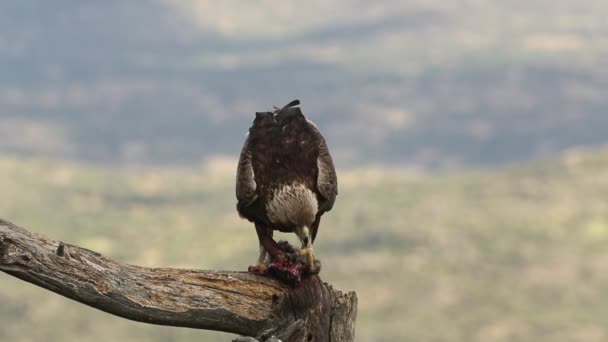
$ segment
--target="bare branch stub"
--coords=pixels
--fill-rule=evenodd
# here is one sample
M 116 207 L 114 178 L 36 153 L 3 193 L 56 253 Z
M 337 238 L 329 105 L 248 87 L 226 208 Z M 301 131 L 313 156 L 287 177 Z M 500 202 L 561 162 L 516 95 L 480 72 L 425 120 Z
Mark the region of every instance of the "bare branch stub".
M 284 341 L 353 341 L 357 299 L 354 292 L 344 294 L 323 283 L 318 276 L 306 278 L 299 286 L 292 288 L 278 281 L 244 272 L 209 271 L 163 268 L 147 268 L 130 265 L 110 259 L 98 253 L 32 233 L 0 218 L 0 271 L 100 310 L 128 319 L 153 324 L 223 331 L 251 337 L 264 341 L 274 337 Z

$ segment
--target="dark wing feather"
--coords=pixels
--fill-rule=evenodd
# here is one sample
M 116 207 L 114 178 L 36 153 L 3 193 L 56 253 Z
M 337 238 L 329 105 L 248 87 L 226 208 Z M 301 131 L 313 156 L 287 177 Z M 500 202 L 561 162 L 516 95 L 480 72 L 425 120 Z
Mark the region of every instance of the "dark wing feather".
M 237 208 L 241 208 L 249 206 L 256 201 L 258 196 L 256 191 L 257 187 L 254 171 L 252 165 L 252 152 L 249 145 L 250 137 L 248 136 L 244 144 L 241 152 L 237 170 L 236 186 Z
M 336 172 L 334 166 L 333 161 L 325 141 L 319 130 L 317 128 L 313 123 L 309 121 L 309 124 L 317 137 L 318 144 L 318 150 L 317 167 L 318 171 L 317 178 L 317 189 L 324 200 L 320 204 L 320 212 L 328 211 L 332 208 L 338 193 L 338 188 Z

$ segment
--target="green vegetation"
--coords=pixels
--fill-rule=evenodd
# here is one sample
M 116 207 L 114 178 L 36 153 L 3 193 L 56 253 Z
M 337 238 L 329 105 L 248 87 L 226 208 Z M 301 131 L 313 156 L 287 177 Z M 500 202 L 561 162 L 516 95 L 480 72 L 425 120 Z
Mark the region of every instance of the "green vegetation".
M 322 278 L 341 289 L 355 289 L 360 297 L 357 331 L 358 341 L 605 341 L 608 333 L 608 150 L 570 152 L 559 159 L 499 170 L 477 170 L 428 177 L 398 169 L 367 168 L 340 172 L 340 195 L 336 207 L 323 221 L 316 248 L 323 263 Z M 49 236 L 93 249 L 126 262 L 144 265 L 243 270 L 255 260 L 257 248 L 254 231 L 249 223 L 238 218 L 233 205 L 233 162 L 215 162 L 196 169 L 105 169 L 85 165 L 5 158 L 0 161 L 0 217 Z M 0 274 L 0 340 L 18 341 L 101 341 L 230 340 L 229 335 L 185 329 L 149 326 L 116 318 Z

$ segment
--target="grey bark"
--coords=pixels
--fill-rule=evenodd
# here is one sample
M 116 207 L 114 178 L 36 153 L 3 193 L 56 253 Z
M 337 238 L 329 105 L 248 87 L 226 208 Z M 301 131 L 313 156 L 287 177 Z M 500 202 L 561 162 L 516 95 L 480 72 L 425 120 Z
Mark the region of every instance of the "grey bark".
M 153 324 L 222 331 L 251 337 L 261 341 L 271 340 L 292 341 L 353 341 L 358 298 L 354 292 L 343 293 L 322 282 L 318 276 L 309 277 L 293 288 L 278 281 L 244 272 L 210 271 L 164 268 L 148 268 L 131 265 L 113 260 L 95 252 L 48 238 L 28 231 L 0 218 L 0 271 L 100 310 L 131 320 Z

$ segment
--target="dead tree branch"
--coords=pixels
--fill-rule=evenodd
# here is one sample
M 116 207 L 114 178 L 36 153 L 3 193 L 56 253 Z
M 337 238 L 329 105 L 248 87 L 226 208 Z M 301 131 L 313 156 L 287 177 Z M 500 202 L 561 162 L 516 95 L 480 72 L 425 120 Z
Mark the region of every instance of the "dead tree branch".
M 248 336 L 263 341 L 273 338 L 285 341 L 353 341 L 357 299 L 355 292 L 343 293 L 322 282 L 318 276 L 308 278 L 294 289 L 275 280 L 242 272 L 188 270 L 184 269 L 138 267 L 113 260 L 95 252 L 48 238 L 28 231 L 0 218 L 0 271 L 105 312 L 131 320 L 153 324 L 222 331 Z

